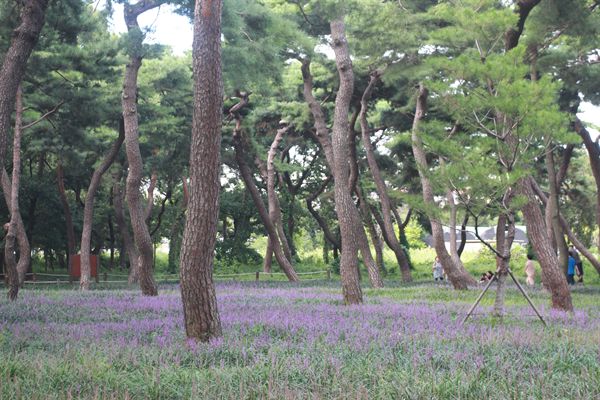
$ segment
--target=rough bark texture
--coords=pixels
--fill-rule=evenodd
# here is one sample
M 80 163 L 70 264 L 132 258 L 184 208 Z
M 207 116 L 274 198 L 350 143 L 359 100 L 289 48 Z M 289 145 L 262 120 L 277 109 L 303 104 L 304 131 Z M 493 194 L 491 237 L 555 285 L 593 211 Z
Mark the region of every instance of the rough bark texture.
M 294 282 L 299 280 L 298 276 L 295 271 L 293 266 L 290 261 L 285 255 L 279 240 L 277 229 L 272 222 L 267 209 L 264 204 L 257 187 L 252 177 L 252 174 L 245 159 L 245 154 L 242 134 L 239 120 L 238 119 L 234 133 L 234 141 L 235 157 L 239 167 L 241 175 L 247 189 L 250 193 L 267 233 L 272 245 L 276 260 L 289 280 Z
M 221 22 L 222 0 L 196 0 L 194 16 L 193 63 L 194 89 L 194 104 L 190 161 L 190 173 L 189 198 L 180 258 L 180 267 L 181 287 L 186 335 L 191 338 L 202 341 L 207 341 L 212 337 L 220 336 L 222 331 L 213 279 L 214 257 L 219 207 L 220 143 L 221 139 L 223 86 L 221 60 Z
M 85 201 L 83 216 L 82 234 L 80 248 L 80 261 L 81 259 L 80 270 L 81 274 L 80 279 L 80 290 L 89 290 L 91 269 L 90 258 L 91 240 L 93 224 L 94 203 L 97 190 L 100 185 L 102 177 L 104 174 L 113 163 L 117 156 L 125 137 L 124 126 L 120 122 L 119 134 L 109 151 L 93 174 L 89 185 Z
M 64 172 L 61 161 L 59 158 L 56 170 L 58 191 L 60 200 L 65 218 L 67 238 L 67 262 L 69 274 L 71 270 L 71 256 L 75 254 L 75 235 L 71 209 L 66 195 L 66 191 L 64 181 Z
M 17 248 L 16 244 L 17 240 L 18 222 L 21 220 L 19 206 L 19 194 L 21 163 L 21 153 L 22 117 L 23 110 L 22 93 L 20 86 L 19 86 L 15 97 L 16 109 L 12 160 L 13 166 L 10 196 L 10 211 L 11 218 L 5 240 L 5 262 L 8 280 L 9 289 L 7 294 L 10 301 L 16 300 L 20 284 L 17 266 Z M 20 252 L 26 250 L 19 248 Z
M 267 246 L 263 263 L 263 272 L 267 273 L 271 273 L 272 271 L 273 248 L 273 244 L 271 238 L 269 237 L 267 242 Z
M 379 79 L 379 75 L 375 73 L 371 75 L 370 81 L 362 96 L 361 103 L 361 108 L 359 116 L 363 145 L 365 149 L 369 168 L 376 186 L 376 190 L 381 203 L 383 225 L 382 232 L 385 241 L 395 254 L 400 269 L 402 273 L 402 282 L 410 282 L 412 279 L 408 259 L 397 238 L 392 223 L 392 206 L 387 192 L 387 188 L 377 163 L 375 155 L 375 151 L 371 142 L 370 134 L 367 119 L 368 102 L 374 87 Z
M 124 7 L 125 21 L 130 35 L 128 40 L 135 41 L 131 46 L 129 62 L 126 66 L 123 86 L 122 105 L 125 133 L 126 152 L 129 169 L 126 182 L 126 195 L 135 245 L 139 254 L 139 267 L 138 272 L 141 291 L 145 295 L 154 296 L 158 294 L 157 287 L 153 277 L 153 246 L 146 220 L 145 209 L 140 191 L 141 180 L 143 175 L 143 162 L 139 146 L 139 136 L 137 102 L 137 79 L 142 60 L 141 52 L 143 37 L 136 18 L 144 12 L 159 6 L 165 1 L 154 1 L 148 0 Z
M 424 85 L 420 83 L 418 91 L 417 104 L 412 130 L 412 147 L 420 178 L 423 192 L 423 197 L 425 204 L 431 207 L 435 205 L 432 185 L 427 175 L 428 167 L 426 156 L 421 139 L 419 135 L 419 124 L 426 114 L 428 92 Z M 429 217 L 434 245 L 437 254 L 450 281 L 455 289 L 466 289 L 469 284 L 476 284 L 475 280 L 471 277 L 462 264 L 457 264 L 445 247 L 443 231 L 441 223 L 435 215 Z
M 558 264 L 558 260 L 553 250 L 545 229 L 545 221 L 534 193 L 530 177 L 525 177 L 518 180 L 517 193 L 524 196 L 527 200 L 526 204 L 521 208 L 526 222 L 528 234 L 541 267 L 544 286 L 550 290 L 552 298 L 552 307 L 560 310 L 569 311 L 573 310 L 572 300 L 565 276 Z
M 579 118 L 576 117 L 574 125 L 576 131 L 582 139 L 588 153 L 592 172 L 596 185 L 597 196 L 596 207 L 596 222 L 597 226 L 600 226 L 600 149 L 597 143 L 592 140 L 589 132 L 585 127 Z M 600 249 L 600 233 L 597 239 L 597 247 Z
M 0 166 L 4 166 L 6 150 L 11 121 L 11 117 L 15 104 L 17 89 L 25 73 L 28 59 L 37 41 L 45 20 L 45 14 L 48 4 L 48 0 L 25 0 L 20 3 L 20 22 L 12 34 L 11 43 L 3 58 L 3 62 L 0 72 Z

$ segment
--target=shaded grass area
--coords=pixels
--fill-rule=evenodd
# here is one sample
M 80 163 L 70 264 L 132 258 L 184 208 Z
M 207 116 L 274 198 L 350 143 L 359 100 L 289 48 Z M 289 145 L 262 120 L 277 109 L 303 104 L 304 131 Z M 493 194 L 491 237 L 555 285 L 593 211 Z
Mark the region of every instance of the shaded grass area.
M 574 292 L 574 303 L 581 305 L 573 315 L 543 310 L 550 327 L 534 323 L 513 288 L 506 293 L 510 316 L 502 324 L 486 316 L 489 309 L 485 304 L 474 320 L 461 327 L 460 316 L 477 295 L 477 290 L 457 292 L 441 285 L 419 284 L 377 290 L 365 289 L 366 305 L 343 306 L 338 281 L 296 284 L 274 282 L 217 283 L 217 292 L 225 336 L 205 345 L 189 342 L 184 338 L 180 296 L 176 286 L 162 286 L 160 297 L 147 298 L 132 290 L 112 289 L 82 293 L 75 290 L 48 289 L 24 290 L 17 302 L 7 303 L 4 289 L 0 293 L 0 399 L 50 399 L 79 398 L 186 399 L 190 398 L 235 399 L 301 398 L 320 399 L 394 398 L 419 399 L 462 399 L 552 398 L 587 399 L 600 397 L 600 308 L 597 287 Z M 547 303 L 547 294 L 541 291 L 532 294 L 540 303 Z

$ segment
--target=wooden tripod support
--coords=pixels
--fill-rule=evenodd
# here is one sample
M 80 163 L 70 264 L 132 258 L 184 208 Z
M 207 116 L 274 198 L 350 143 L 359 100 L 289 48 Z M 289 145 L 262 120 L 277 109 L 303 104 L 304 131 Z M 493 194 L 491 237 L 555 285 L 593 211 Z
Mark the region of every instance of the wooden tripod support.
M 544 326 L 548 326 L 545 321 L 535 306 L 530 298 L 527 294 L 524 289 L 514 276 L 510 268 L 508 268 L 508 273 L 518 288 L 543 324 Z M 497 278 L 497 274 L 494 274 L 478 297 L 465 316 L 460 325 L 464 324 L 471 315 L 491 285 Z

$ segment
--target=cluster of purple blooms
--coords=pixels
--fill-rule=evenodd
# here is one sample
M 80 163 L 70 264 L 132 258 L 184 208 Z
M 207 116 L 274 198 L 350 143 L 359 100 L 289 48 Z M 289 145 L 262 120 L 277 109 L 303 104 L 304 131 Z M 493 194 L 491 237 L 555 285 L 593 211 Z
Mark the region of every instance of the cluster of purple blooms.
M 153 354 L 164 365 L 213 368 L 284 365 L 286 370 L 306 374 L 316 371 L 342 377 L 354 363 L 366 363 L 370 369 L 408 368 L 415 373 L 444 373 L 455 368 L 467 374 L 489 369 L 510 372 L 523 356 L 522 367 L 542 377 L 548 372 L 528 356 L 553 351 L 552 346 L 567 347 L 587 358 L 592 354 L 595 362 L 600 363 L 600 320 L 598 307 L 567 314 L 541 309 L 551 328 L 543 328 L 526 307 L 510 307 L 506 313 L 511 317 L 504 324 L 494 324 L 476 319 L 463 325 L 459 324 L 469 304 L 430 302 L 400 301 L 378 296 L 368 297 L 365 304 L 358 306 L 344 306 L 338 290 L 320 287 L 296 287 L 283 284 L 279 287 L 268 287 L 247 283 L 219 283 L 216 289 L 224 336 L 204 344 L 186 340 L 183 331 L 182 304 L 177 286 L 163 289 L 158 297 L 144 297 L 135 291 L 23 291 L 17 302 L 0 301 L 0 351 L 42 351 L 54 353 L 83 351 L 100 354 L 110 363 L 128 362 L 133 365 L 146 362 L 139 354 Z

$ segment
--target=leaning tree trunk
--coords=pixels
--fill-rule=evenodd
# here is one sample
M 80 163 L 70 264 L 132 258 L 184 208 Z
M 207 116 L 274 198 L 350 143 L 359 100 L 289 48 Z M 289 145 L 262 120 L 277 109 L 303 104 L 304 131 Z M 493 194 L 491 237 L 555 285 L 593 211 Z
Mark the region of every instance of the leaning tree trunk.
M 386 186 L 375 157 L 375 152 L 371 141 L 367 118 L 368 102 L 374 87 L 379 79 L 379 73 L 372 73 L 369 84 L 363 94 L 361 101 L 361 109 L 359 117 L 362 135 L 363 145 L 365 149 L 368 163 L 376 188 L 381 204 L 383 225 L 382 232 L 384 239 L 395 255 L 402 274 L 402 282 L 410 282 L 412 279 L 408 259 L 395 234 L 392 222 L 392 209 Z
M 37 41 L 45 20 L 45 14 L 48 4 L 48 0 L 25 0 L 20 3 L 20 22 L 12 34 L 11 43 L 3 58 L 3 62 L 0 71 L 0 166 L 3 167 L 5 163 L 5 155 L 11 122 L 11 117 L 15 104 L 17 90 L 25 73 L 28 59 Z
M 422 141 L 419 135 L 419 125 L 426 112 L 428 91 L 423 84 L 419 84 L 416 110 L 412 130 L 412 149 L 418 169 L 422 187 L 424 203 L 432 208 L 435 205 L 432 185 L 427 175 L 428 169 L 426 154 L 424 150 Z M 450 281 L 455 289 L 466 289 L 469 284 L 476 284 L 475 280 L 472 278 L 461 263 L 456 263 L 456 261 L 448 252 L 445 246 L 442 225 L 437 216 L 431 215 L 429 217 L 434 245 L 437 254 Z
M 80 289 L 85 291 L 89 289 L 91 271 L 90 254 L 93 218 L 95 196 L 104 174 L 112 164 L 116 158 L 123 142 L 125 136 L 123 123 L 120 121 L 119 134 L 116 140 L 107 154 L 93 174 L 89 185 L 84 206 L 82 232 L 80 248 L 80 269 L 81 273 L 80 278 Z
M 517 194 L 524 195 L 527 201 L 521 209 L 526 222 L 528 235 L 531 241 L 542 270 L 542 278 L 544 286 L 551 292 L 552 300 L 552 307 L 560 310 L 569 311 L 573 310 L 572 300 L 565 276 L 558 264 L 558 260 L 554 252 L 546 232 L 544 218 L 540 209 L 539 204 L 532 187 L 531 177 L 523 177 L 517 183 Z
M 286 257 L 291 262 L 293 261 L 291 249 L 285 235 L 282 219 L 280 203 L 275 190 L 275 169 L 274 160 L 277 153 L 277 149 L 286 132 L 289 130 L 289 126 L 287 126 L 277 130 L 275 137 L 271 145 L 267 155 L 267 165 L 266 169 L 267 187 L 267 193 L 269 217 L 275 226 L 282 248 Z
M 289 280 L 294 282 L 299 280 L 298 276 L 292 264 L 283 251 L 278 235 L 277 229 L 273 223 L 265 206 L 254 181 L 249 167 L 245 160 L 245 148 L 241 131 L 240 120 L 237 120 L 233 140 L 236 161 L 240 169 L 240 173 L 248 191 L 249 191 L 271 242 L 276 260 Z
M 17 250 L 16 245 L 16 241 L 18 229 L 18 221 L 21 221 L 19 206 L 19 194 L 21 163 L 21 151 L 22 119 L 23 108 L 21 87 L 18 86 L 16 96 L 16 110 L 14 134 L 13 147 L 13 166 L 10 196 L 10 202 L 6 202 L 10 205 L 10 214 L 11 216 L 7 233 L 5 239 L 5 262 L 9 286 L 8 295 L 9 300 L 13 301 L 17 299 L 20 284 L 16 257 Z M 28 249 L 19 248 L 21 253 Z M 22 253 L 20 257 L 25 257 Z
M 180 258 L 180 275 L 185 327 L 187 337 L 202 341 L 222 335 L 222 331 L 213 279 L 214 259 L 219 208 L 220 172 L 220 151 L 222 118 L 223 88 L 221 62 L 221 22 L 222 0 L 196 0 L 194 16 L 193 63 L 194 89 L 194 101 L 192 135 L 190 154 L 190 172 L 189 201 Z
M 125 20 L 128 30 L 130 41 L 135 42 L 130 48 L 131 53 L 128 64 L 126 66 L 123 86 L 122 105 L 125 133 L 125 141 L 127 158 L 129 169 L 127 177 L 126 194 L 135 245 L 139 253 L 139 281 L 141 290 L 144 295 L 154 296 L 158 294 L 152 271 L 153 263 L 153 246 L 146 221 L 146 214 L 140 191 L 141 180 L 143 173 L 143 163 L 139 145 L 139 134 L 137 104 L 137 79 L 142 60 L 141 50 L 143 39 L 143 35 L 136 18 L 144 12 L 159 6 L 165 1 L 159 0 L 148 0 L 124 7 Z

